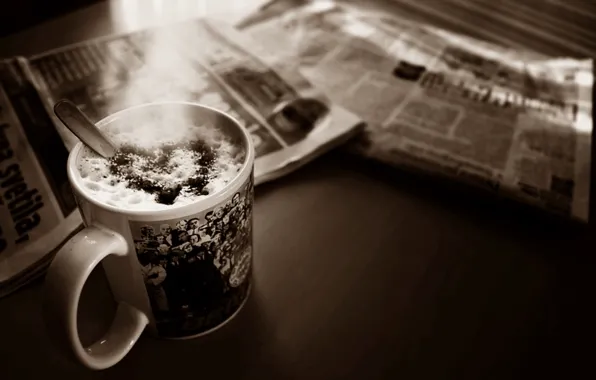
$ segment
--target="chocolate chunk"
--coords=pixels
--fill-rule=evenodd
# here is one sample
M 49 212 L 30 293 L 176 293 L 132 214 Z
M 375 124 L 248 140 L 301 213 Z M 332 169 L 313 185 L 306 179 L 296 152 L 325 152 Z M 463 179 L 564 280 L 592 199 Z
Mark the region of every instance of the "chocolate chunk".
M 182 186 L 177 186 L 173 188 L 162 189 L 157 192 L 157 194 L 156 199 L 158 203 L 169 205 L 173 204 L 180 193 L 182 189 Z
M 201 175 L 194 177 L 190 178 L 186 181 L 186 185 L 190 187 L 191 191 L 196 194 L 201 194 L 201 193 L 209 182 L 209 178 L 206 176 L 199 176 Z

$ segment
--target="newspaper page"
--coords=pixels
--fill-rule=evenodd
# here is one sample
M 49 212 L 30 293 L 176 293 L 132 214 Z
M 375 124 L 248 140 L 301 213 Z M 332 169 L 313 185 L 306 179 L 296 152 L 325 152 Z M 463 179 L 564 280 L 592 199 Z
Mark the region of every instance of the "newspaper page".
M 79 140 L 53 115 L 52 108 L 56 101 L 65 98 L 75 102 L 94 122 L 123 108 L 139 104 L 169 100 L 189 101 L 211 106 L 234 116 L 251 134 L 256 148 L 255 179 L 257 184 L 272 180 L 288 173 L 361 132 L 364 126 L 360 119 L 352 113 L 331 103 L 327 97 L 300 74 L 279 66 L 269 66 L 258 58 L 260 51 L 252 41 L 240 35 L 231 25 L 200 19 L 122 35 L 112 36 L 58 49 L 25 60 L 19 59 L 6 69 L 4 89 L 12 92 L 0 99 L 4 112 L 0 113 L 7 148 L 20 146 L 29 153 L 18 157 L 21 170 L 11 169 L 9 158 L 0 168 L 0 186 L 15 184 L 19 190 L 31 198 L 31 209 L 39 213 L 39 226 L 34 229 L 32 221 L 28 224 L 17 219 L 2 228 L 6 237 L 6 252 L 0 252 L 0 295 L 25 282 L 23 275 L 42 271 L 38 266 L 30 267 L 42 259 L 49 263 L 48 254 L 80 226 L 81 221 L 66 175 L 67 154 Z M 16 98 L 19 90 L 36 100 Z M 15 216 L 26 215 L 19 211 Z
M 38 274 L 49 262 L 51 252 L 67 238 L 78 231 L 81 221 L 66 175 L 66 161 L 68 153 L 60 137 L 54 128 L 50 117 L 45 110 L 40 96 L 33 85 L 27 63 L 24 59 L 17 58 L 0 61 L 0 296 L 7 294 Z
M 528 51 L 513 50 L 400 18 L 396 15 L 372 11 L 351 2 L 279 0 L 244 20 L 239 26 L 275 55 L 267 56 L 267 61 L 293 63 L 297 70 L 327 94 L 332 100 L 359 115 L 367 122 L 366 132 L 349 149 L 363 156 L 398 167 L 419 170 L 476 185 L 500 195 L 512 197 L 580 222 L 588 222 L 591 153 L 593 60 L 556 59 Z
M 242 123 L 252 135 L 257 155 L 255 166 L 255 180 L 257 184 L 277 178 L 358 133 L 363 126 L 359 118 L 352 113 L 332 104 L 322 92 L 312 85 L 299 73 L 268 66 L 258 58 L 260 51 L 252 40 L 245 38 L 232 27 L 223 23 L 200 19 L 123 35 L 114 36 L 67 47 L 31 58 L 30 65 L 49 107 L 63 97 L 77 103 L 91 119 L 96 121 L 114 112 L 133 105 L 164 100 L 176 100 L 189 101 L 211 106 L 229 114 Z M 77 142 L 76 138 L 56 120 L 62 135 L 69 149 Z

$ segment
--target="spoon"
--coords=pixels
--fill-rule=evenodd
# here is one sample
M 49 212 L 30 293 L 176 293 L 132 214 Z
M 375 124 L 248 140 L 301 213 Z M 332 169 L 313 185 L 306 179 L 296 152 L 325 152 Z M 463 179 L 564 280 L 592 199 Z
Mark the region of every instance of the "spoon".
M 116 149 L 112 143 L 107 139 L 95 125 L 73 102 L 64 99 L 57 102 L 54 106 L 54 112 L 64 125 L 86 145 L 98 154 L 105 158 L 109 158 L 115 155 Z

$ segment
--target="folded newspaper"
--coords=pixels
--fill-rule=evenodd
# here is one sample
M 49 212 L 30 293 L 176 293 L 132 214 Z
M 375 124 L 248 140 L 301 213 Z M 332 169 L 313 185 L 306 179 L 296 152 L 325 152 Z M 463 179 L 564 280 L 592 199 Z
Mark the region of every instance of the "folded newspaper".
M 493 193 L 514 198 L 582 222 L 588 222 L 591 165 L 593 60 L 556 59 L 529 51 L 513 50 L 407 20 L 372 7 L 370 2 L 277 0 L 245 19 L 238 26 L 260 42 L 271 55 L 260 57 L 270 65 L 285 63 L 320 88 L 335 102 L 354 112 L 368 123 L 363 137 L 348 148 L 358 154 L 396 167 L 417 170 L 479 186 Z
M 259 184 L 282 176 L 362 131 L 363 123 L 352 113 L 331 103 L 325 95 L 314 87 L 299 73 L 283 65 L 269 65 L 260 60 L 262 49 L 230 26 L 206 20 L 195 20 L 123 35 L 112 36 L 63 48 L 26 59 L 19 57 L 0 62 L 0 297 L 10 293 L 44 272 L 55 252 L 65 240 L 79 230 L 82 222 L 66 174 L 66 162 L 69 150 L 79 141 L 53 116 L 52 105 L 60 99 L 67 98 L 78 104 L 91 119 L 96 121 L 109 114 L 132 105 L 163 100 L 183 100 L 209 105 L 232 115 L 250 131 L 256 146 L 255 181 Z

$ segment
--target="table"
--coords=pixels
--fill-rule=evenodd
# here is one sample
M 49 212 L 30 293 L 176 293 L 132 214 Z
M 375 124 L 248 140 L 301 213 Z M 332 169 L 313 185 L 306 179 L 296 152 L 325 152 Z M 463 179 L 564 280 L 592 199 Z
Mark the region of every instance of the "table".
M 2 379 L 31 379 L 48 376 L 87 379 L 159 379 L 170 378 L 267 379 L 524 379 L 544 377 L 585 378 L 593 360 L 593 301 L 594 235 L 510 202 L 497 202 L 477 193 L 375 166 L 338 151 L 329 154 L 286 178 L 256 189 L 254 289 L 246 308 L 230 324 L 206 338 L 177 342 L 142 338 L 123 361 L 109 370 L 95 373 L 68 361 L 54 349 L 45 333 L 39 309 L 39 281 L 0 301 L 0 364 Z M 141 27 L 138 20 L 115 17 L 116 7 L 140 1 L 101 3 L 0 40 L 0 55 L 29 54 L 92 37 Z M 105 330 L 114 309 L 102 271 L 95 271 L 84 292 L 78 323 L 86 342 Z M 256 0 L 244 3 L 253 6 L 260 2 Z

